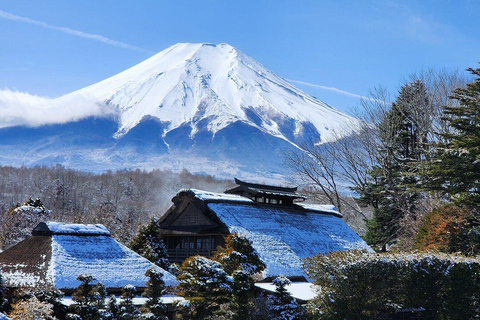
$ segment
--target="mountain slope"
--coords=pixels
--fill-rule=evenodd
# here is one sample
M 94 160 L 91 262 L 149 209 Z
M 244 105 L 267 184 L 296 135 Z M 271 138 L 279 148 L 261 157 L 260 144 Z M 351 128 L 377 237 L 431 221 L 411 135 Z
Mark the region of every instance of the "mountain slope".
M 119 117 L 119 129 L 116 136 L 120 137 L 140 123 L 145 116 L 155 117 L 165 124 L 163 135 L 188 123 L 192 130 L 190 134 L 194 136 L 198 131 L 205 130 L 215 133 L 237 121 L 242 121 L 267 133 L 294 143 L 298 138 L 316 131 L 323 141 L 331 140 L 331 131 L 342 132 L 345 122 L 351 123 L 356 121 L 301 91 L 254 60 L 227 44 L 214 45 L 208 44 L 177 44 L 159 53 L 139 64 L 110 78 L 71 94 L 90 96 L 116 110 Z
M 99 170 L 130 168 L 167 168 L 178 171 L 185 168 L 193 172 L 206 173 L 229 178 L 234 175 L 244 179 L 267 181 L 280 179 L 289 173 L 283 163 L 283 155 L 288 150 L 298 150 L 303 140 L 324 143 L 350 134 L 357 123 L 356 119 L 348 116 L 303 92 L 253 59 L 227 44 L 177 44 L 126 70 L 105 80 L 59 98 L 59 101 L 91 100 L 105 110 L 109 117 L 104 119 L 88 118 L 76 122 L 32 128 L 17 127 L 0 129 L 0 164 L 33 165 L 59 162 L 67 166 L 94 171 Z

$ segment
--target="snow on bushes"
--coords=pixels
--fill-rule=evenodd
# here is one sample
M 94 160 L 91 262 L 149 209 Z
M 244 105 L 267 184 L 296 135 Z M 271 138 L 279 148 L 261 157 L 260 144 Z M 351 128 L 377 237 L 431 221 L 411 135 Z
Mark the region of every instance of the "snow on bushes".
M 178 294 L 189 301 L 188 306 L 177 306 L 182 319 L 201 319 L 210 317 L 221 313 L 221 305 L 230 301 L 229 296 L 232 292 L 233 279 L 227 274 L 220 263 L 201 256 L 193 256 L 184 261 L 181 268 L 181 273 L 177 278 L 180 282 L 178 286 Z
M 309 276 L 321 287 L 321 291 L 313 303 L 322 315 L 322 319 L 383 319 L 389 315 L 407 310 L 415 310 L 421 313 L 422 319 L 471 319 L 480 316 L 478 305 L 480 294 L 480 261 L 476 259 L 444 254 L 412 253 L 396 253 L 388 254 L 368 253 L 360 251 L 334 252 L 328 255 L 319 255 L 305 260 L 305 268 Z

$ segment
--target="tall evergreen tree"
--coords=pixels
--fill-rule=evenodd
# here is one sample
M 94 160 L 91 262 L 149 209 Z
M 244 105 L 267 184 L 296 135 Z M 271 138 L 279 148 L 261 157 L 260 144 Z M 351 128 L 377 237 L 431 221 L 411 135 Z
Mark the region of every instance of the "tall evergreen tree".
M 418 171 L 419 163 L 427 157 L 427 144 L 430 127 L 429 117 L 426 113 L 428 102 L 425 86 L 419 80 L 402 87 L 398 97 L 377 127 L 380 148 L 379 153 L 379 163 L 369 170 L 369 181 L 363 190 L 357 190 L 360 195 L 359 200 L 361 204 L 374 206 L 373 217 L 367 224 L 366 240 L 371 245 L 381 247 L 384 251 L 387 245 L 394 243 L 401 231 L 401 219 L 407 215 L 414 215 L 415 209 L 415 203 L 419 194 L 416 187 L 418 180 Z
M 459 104 L 444 107 L 444 119 L 453 130 L 443 135 L 443 139 L 434 146 L 436 151 L 432 160 L 427 163 L 427 173 L 425 186 L 427 190 L 441 192 L 447 200 L 469 212 L 466 218 L 468 226 L 464 228 L 452 230 L 455 234 L 451 237 L 464 239 L 462 252 L 469 255 L 478 254 L 480 250 L 480 69 L 467 69 L 475 76 L 474 80 L 465 87 L 454 90 L 452 96 Z
M 436 146 L 436 152 L 435 157 L 429 164 L 429 172 L 430 176 L 429 186 L 434 190 L 438 190 L 444 192 L 447 198 L 458 204 L 469 206 L 475 208 L 480 208 L 480 69 L 474 69 L 470 68 L 469 70 L 476 78 L 473 82 L 469 83 L 466 88 L 460 88 L 453 91 L 452 97 L 459 102 L 458 106 L 446 106 L 444 112 L 444 118 L 447 122 L 454 130 L 450 133 L 444 134 L 444 141 L 439 142 Z

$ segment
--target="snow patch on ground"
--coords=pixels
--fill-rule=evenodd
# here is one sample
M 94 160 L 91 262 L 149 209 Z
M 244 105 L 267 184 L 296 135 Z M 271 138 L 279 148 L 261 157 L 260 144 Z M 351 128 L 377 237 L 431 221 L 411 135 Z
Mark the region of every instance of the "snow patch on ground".
M 286 286 L 287 291 L 296 299 L 307 301 L 311 300 L 317 296 L 320 289 L 320 287 L 311 283 L 307 282 L 292 282 L 291 284 Z M 256 283 L 255 286 L 264 290 L 272 293 L 276 291 L 276 286 L 272 283 Z

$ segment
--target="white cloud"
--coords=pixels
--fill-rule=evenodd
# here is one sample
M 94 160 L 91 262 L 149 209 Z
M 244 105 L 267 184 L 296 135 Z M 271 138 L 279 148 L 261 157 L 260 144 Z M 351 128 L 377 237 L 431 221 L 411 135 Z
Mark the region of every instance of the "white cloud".
M 113 40 L 103 36 L 96 34 L 87 33 L 80 31 L 64 27 L 53 26 L 41 21 L 34 20 L 29 18 L 19 16 L 0 10 L 0 18 L 37 25 L 46 28 L 62 32 L 68 34 L 97 41 L 110 45 L 132 50 L 137 51 L 143 52 L 151 54 L 152 52 L 148 50 L 135 46 L 121 42 Z
M 105 116 L 112 115 L 113 111 L 102 105 L 87 97 L 78 95 L 68 95 L 53 99 L 30 94 L 25 92 L 14 91 L 7 89 L 0 91 L 0 128 L 21 125 L 35 127 L 43 125 L 63 123 L 80 120 L 87 117 L 94 116 Z

